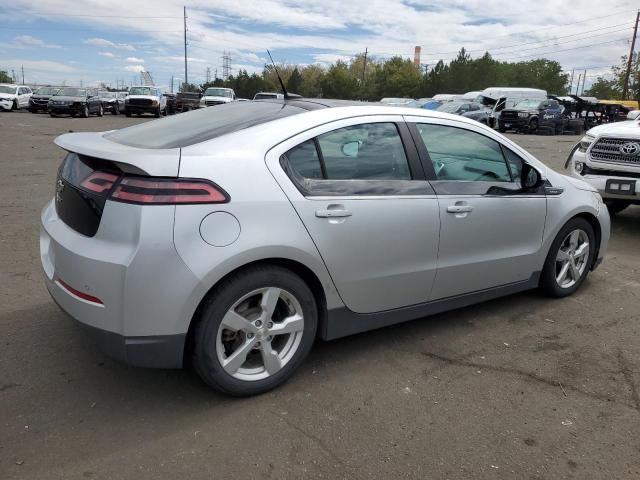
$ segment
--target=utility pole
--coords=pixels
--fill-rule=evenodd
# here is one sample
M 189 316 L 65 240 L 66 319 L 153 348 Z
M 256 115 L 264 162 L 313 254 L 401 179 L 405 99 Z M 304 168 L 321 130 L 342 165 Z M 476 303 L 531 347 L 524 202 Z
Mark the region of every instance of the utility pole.
M 174 77 L 172 74 L 171 79 L 171 93 L 173 93 L 174 83 Z
M 24 75 L 24 67 L 25 66 L 21 65 L 22 77 L 22 82 L 23 86 L 25 82 Z
M 362 83 L 364 86 L 365 81 L 366 69 L 367 57 L 368 51 L 368 47 L 365 48 L 365 49 L 363 65 L 362 79 Z
M 640 10 L 638 10 L 636 17 L 634 31 L 633 35 L 629 54 L 628 59 L 623 91 L 623 100 L 627 100 L 628 96 L 628 92 L 629 80 L 631 70 L 634 51 L 636 38 L 637 35 L 638 25 L 640 18 Z
M 578 95 L 579 91 L 580 82 L 581 80 L 582 74 L 579 74 L 577 83 L 575 95 Z
M 12 74 L 13 82 L 16 83 L 17 83 L 17 77 L 14 69 L 12 69 Z
M 587 70 L 585 69 L 582 82 L 582 86 L 581 95 L 585 94 L 584 93 L 584 90 L 587 73 Z
M 184 60 L 185 68 L 184 66 L 185 73 L 184 71 L 185 77 L 184 84 L 187 85 L 188 83 L 188 77 L 187 56 L 187 21 L 186 6 L 184 6 Z
M 209 67 L 207 67 L 206 72 L 206 82 L 207 84 L 211 82 L 211 68 Z
M 571 79 L 569 93 L 573 92 L 572 91 L 573 83 L 574 78 L 575 68 L 573 68 L 571 74 Z

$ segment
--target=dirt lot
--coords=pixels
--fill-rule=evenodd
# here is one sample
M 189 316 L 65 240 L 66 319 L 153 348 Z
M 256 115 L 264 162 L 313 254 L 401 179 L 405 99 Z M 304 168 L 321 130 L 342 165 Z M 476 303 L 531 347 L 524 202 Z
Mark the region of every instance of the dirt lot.
M 142 120 L 110 116 L 86 119 L 57 118 L 21 113 L 0 113 L 0 449 L 0 478 L 9 479 L 309 478 L 348 479 L 394 478 L 439 479 L 613 479 L 640 478 L 640 207 L 632 207 L 613 220 L 613 234 L 607 259 L 573 298 L 553 301 L 529 292 L 445 314 L 328 343 L 318 342 L 305 365 L 289 384 L 269 394 L 245 400 L 230 399 L 210 391 L 190 371 L 164 371 L 127 368 L 103 356 L 50 299 L 41 280 L 38 249 L 39 211 L 53 193 L 54 175 L 64 153 L 51 142 L 63 132 L 120 128 Z M 554 168 L 560 168 L 576 137 L 511 137 Z

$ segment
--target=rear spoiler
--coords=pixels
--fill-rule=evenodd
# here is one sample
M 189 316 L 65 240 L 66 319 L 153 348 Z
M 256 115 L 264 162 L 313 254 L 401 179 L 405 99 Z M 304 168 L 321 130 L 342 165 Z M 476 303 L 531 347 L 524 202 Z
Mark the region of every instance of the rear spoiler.
M 139 173 L 140 171 L 150 176 L 177 177 L 180 163 L 180 148 L 166 149 L 144 149 L 121 144 L 108 140 L 104 136 L 107 132 L 83 132 L 81 133 L 70 133 L 59 136 L 54 140 L 55 144 L 68 151 L 95 158 L 107 160 L 114 162 L 124 171 Z

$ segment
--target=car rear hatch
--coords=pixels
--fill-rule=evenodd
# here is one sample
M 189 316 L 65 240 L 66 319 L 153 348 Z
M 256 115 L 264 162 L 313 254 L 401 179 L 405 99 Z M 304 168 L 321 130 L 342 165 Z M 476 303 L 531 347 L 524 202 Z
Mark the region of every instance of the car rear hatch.
M 177 177 L 180 157 L 180 149 L 142 149 L 124 145 L 104 138 L 103 133 L 74 133 L 58 137 L 54 142 L 69 152 L 61 165 L 56 179 L 55 198 L 56 211 L 62 221 L 77 232 L 90 237 L 95 235 L 98 230 L 106 202 L 115 187 L 124 177 L 143 178 L 154 177 L 160 179 Z M 135 186 L 131 185 L 127 187 L 135 192 Z

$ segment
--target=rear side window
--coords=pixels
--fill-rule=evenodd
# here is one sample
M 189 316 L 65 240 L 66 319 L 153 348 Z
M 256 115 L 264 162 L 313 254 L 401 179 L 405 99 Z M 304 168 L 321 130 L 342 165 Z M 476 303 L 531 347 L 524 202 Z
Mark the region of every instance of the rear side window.
M 476 132 L 455 127 L 427 124 L 417 124 L 417 128 L 424 142 L 432 162 L 438 180 L 461 181 L 511 182 L 512 179 L 499 143 Z
M 372 123 L 346 127 L 323 134 L 292 149 L 286 155 L 290 165 L 302 178 L 322 178 L 328 180 L 411 180 L 411 175 L 406 154 L 397 128 L 394 123 Z

